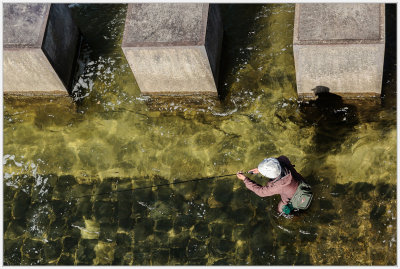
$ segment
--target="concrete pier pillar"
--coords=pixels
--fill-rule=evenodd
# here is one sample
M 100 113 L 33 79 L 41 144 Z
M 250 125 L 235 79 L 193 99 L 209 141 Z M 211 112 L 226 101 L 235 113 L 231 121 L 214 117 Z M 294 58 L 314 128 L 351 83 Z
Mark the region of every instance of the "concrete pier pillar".
M 24 3 L 4 3 L 3 8 L 3 85 L 4 94 L 27 95 L 54 95 L 67 96 L 72 82 L 73 74 L 79 47 L 80 39 L 79 30 L 73 21 L 68 7 L 64 4 Z
M 297 90 L 299 97 L 310 98 L 315 98 L 313 89 L 327 87 L 331 93 L 347 97 L 380 96 L 381 92 L 383 71 L 385 40 L 385 4 L 368 4 L 329 3 L 317 4 L 309 4 L 296 4 L 295 13 L 294 36 L 293 45 L 296 73 Z
M 146 4 L 128 4 L 128 8 L 122 44 L 122 48 L 141 91 L 144 95 L 183 95 L 204 94 L 217 95 L 217 85 L 222 38 L 222 23 L 219 12 L 218 5 L 202 3 L 150 3 Z

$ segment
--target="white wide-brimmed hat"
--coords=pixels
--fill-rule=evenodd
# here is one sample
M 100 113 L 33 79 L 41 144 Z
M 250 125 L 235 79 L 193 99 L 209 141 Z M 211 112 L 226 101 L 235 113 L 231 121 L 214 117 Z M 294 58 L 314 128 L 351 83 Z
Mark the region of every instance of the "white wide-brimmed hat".
M 258 169 L 261 174 L 266 177 L 273 179 L 278 177 L 281 173 L 281 167 L 278 160 L 275 158 L 266 158 L 268 159 L 264 159 L 258 166 Z

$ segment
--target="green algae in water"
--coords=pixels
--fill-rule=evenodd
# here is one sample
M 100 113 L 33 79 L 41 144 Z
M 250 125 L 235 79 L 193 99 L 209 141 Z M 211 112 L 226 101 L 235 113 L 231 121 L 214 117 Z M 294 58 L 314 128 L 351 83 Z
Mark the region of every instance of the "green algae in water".
M 143 98 L 120 48 L 126 5 L 79 4 L 70 6 L 75 18 L 86 38 L 80 60 L 80 73 L 72 93 L 74 102 L 67 98 L 32 99 L 4 98 L 4 261 L 6 265 L 227 265 L 390 265 L 396 264 L 396 90 L 395 63 L 386 60 L 395 58 L 395 41 L 391 28 L 396 20 L 393 8 L 387 7 L 388 22 L 383 98 L 376 100 L 339 100 L 326 109 L 319 100 L 303 103 L 297 102 L 292 45 L 294 4 L 248 5 L 221 5 L 225 31 L 221 69 L 220 101 L 176 98 Z M 290 220 L 278 217 L 275 211 L 279 197 L 259 198 L 249 191 L 234 177 L 74 199 L 81 196 L 233 173 L 253 168 L 266 156 L 277 156 L 284 153 L 313 187 L 315 197 L 309 210 Z

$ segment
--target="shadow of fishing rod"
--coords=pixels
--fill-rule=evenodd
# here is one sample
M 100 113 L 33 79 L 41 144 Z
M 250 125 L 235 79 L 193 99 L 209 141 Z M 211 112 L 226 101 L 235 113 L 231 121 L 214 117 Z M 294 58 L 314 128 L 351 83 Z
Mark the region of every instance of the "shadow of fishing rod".
M 199 181 L 206 180 L 214 179 L 232 176 L 236 175 L 236 173 L 234 174 L 230 174 L 218 176 L 215 176 L 200 178 L 185 181 L 181 181 L 169 183 L 154 185 L 142 187 L 134 188 L 133 189 L 119 190 L 107 192 L 94 194 L 90 194 L 77 197 L 72 197 L 72 199 L 76 199 L 88 197 L 105 195 L 115 193 L 125 192 L 151 188 L 167 186 L 186 183 Z M 247 172 L 243 174 L 253 174 Z

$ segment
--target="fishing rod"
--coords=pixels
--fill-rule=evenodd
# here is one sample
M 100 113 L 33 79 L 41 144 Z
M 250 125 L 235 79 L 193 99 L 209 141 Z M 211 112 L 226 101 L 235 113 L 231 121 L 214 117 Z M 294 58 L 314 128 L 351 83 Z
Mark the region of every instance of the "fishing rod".
M 119 190 L 101 193 L 94 194 L 90 194 L 72 198 L 76 199 L 95 196 L 105 195 L 113 193 L 117 193 L 130 191 L 134 191 L 144 189 L 159 187 L 171 185 L 181 184 L 184 183 L 200 181 L 205 180 L 214 179 L 237 175 L 235 174 L 229 174 L 225 175 L 215 176 L 200 178 L 183 181 L 174 182 L 170 183 L 160 184 L 148 186 L 141 187 L 130 189 L 123 190 Z M 243 172 L 243 174 L 253 174 L 253 172 Z

